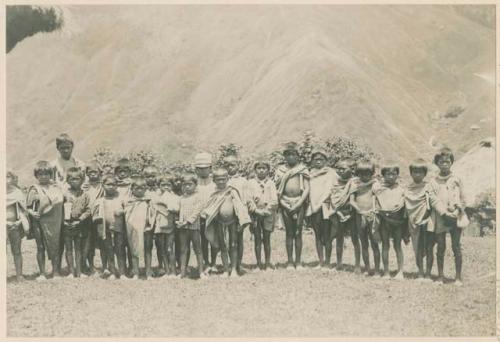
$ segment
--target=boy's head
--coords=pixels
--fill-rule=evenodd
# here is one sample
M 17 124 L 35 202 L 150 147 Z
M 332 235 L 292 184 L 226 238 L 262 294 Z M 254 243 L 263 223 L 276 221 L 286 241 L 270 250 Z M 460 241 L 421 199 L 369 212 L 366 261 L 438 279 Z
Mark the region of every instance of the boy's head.
M 375 172 L 375 166 L 373 162 L 366 160 L 359 162 L 356 166 L 356 176 L 358 176 L 362 182 L 367 182 L 371 180 Z
M 224 158 L 224 166 L 226 169 L 230 177 L 236 175 L 239 169 L 239 162 L 238 158 L 234 155 L 230 155 Z
M 18 184 L 18 178 L 10 169 L 6 174 L 6 182 L 7 186 L 14 187 L 16 187 Z
M 74 146 L 74 142 L 70 137 L 68 134 L 64 133 L 59 135 L 56 139 L 56 147 L 59 152 L 61 157 L 65 160 L 69 160 L 71 158 L 72 152 Z
M 258 179 L 262 180 L 266 178 L 268 175 L 270 171 L 270 165 L 267 161 L 260 159 L 254 163 L 254 170 L 256 175 Z
M 410 174 L 412 178 L 415 183 L 421 183 L 426 176 L 428 171 L 428 169 L 427 164 L 424 159 L 420 158 L 418 158 L 409 165 L 409 168 Z
M 35 166 L 34 171 L 34 175 L 37 179 L 40 184 L 43 185 L 49 184 L 54 175 L 54 170 L 51 164 L 47 161 L 38 161 Z
M 311 157 L 311 164 L 313 168 L 317 169 L 321 169 L 326 166 L 328 158 L 327 152 L 323 149 L 319 148 L 316 148 L 312 150 Z
M 189 195 L 193 194 L 196 188 L 197 184 L 197 178 L 195 174 L 189 173 L 188 174 L 184 174 L 182 177 L 182 190 L 183 194 L 185 194 Z
M 165 174 L 158 179 L 158 184 L 162 193 L 168 191 L 168 192 L 172 191 L 172 175 L 170 174 Z
M 226 169 L 220 168 L 218 168 L 214 170 L 213 175 L 213 180 L 219 190 L 222 190 L 226 188 L 229 179 L 228 172 Z
M 118 160 L 115 166 L 114 171 L 116 177 L 120 180 L 122 180 L 129 177 L 130 175 L 131 168 L 129 159 L 125 158 L 121 158 L 123 159 Z
M 145 180 L 142 176 L 138 176 L 133 178 L 131 184 L 131 191 L 134 196 L 140 198 L 144 197 L 145 193 L 147 189 L 147 185 Z
M 337 173 L 341 178 L 342 179 L 346 180 L 352 177 L 353 172 L 355 172 L 355 167 L 356 165 L 353 159 L 349 158 L 345 158 L 338 161 L 335 166 Z
M 440 170 L 440 174 L 445 175 L 449 174 L 451 171 L 451 167 L 454 162 L 454 156 L 450 148 L 444 147 L 434 156 L 434 162 Z
M 115 176 L 111 174 L 108 174 L 103 177 L 102 185 L 103 184 L 104 191 L 106 195 L 114 195 L 116 192 L 116 178 Z
M 143 177 L 145 178 L 146 184 L 150 187 L 156 186 L 157 184 L 157 178 L 159 171 L 157 167 L 153 166 L 146 166 L 143 170 Z
M 400 172 L 399 166 L 395 163 L 385 163 L 381 168 L 381 175 L 383 176 L 384 180 L 388 185 L 392 185 L 395 184 Z
M 298 144 L 294 142 L 290 142 L 286 144 L 283 150 L 283 155 L 287 164 L 290 166 L 294 166 L 298 164 L 300 160 L 300 156 L 298 146 Z
M 69 185 L 72 190 L 77 190 L 81 189 L 81 187 L 84 181 L 84 175 L 83 171 L 79 168 L 76 167 L 72 167 L 67 170 L 66 179 L 66 181 Z
M 91 161 L 91 162 L 87 164 L 85 173 L 89 179 L 90 182 L 95 182 L 99 181 L 101 175 L 101 171 L 99 166 L 97 162 L 95 161 Z
M 210 176 L 212 163 L 212 156 L 210 153 L 202 152 L 203 153 L 198 153 L 195 157 L 195 172 L 198 177 L 204 179 L 208 178 Z

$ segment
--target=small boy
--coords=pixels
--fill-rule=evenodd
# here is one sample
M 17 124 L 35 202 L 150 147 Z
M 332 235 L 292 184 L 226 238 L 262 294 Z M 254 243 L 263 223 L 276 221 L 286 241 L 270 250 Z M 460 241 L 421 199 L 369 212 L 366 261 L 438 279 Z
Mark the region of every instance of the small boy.
M 122 198 L 130 194 L 131 173 L 131 169 L 130 162 L 128 158 L 122 158 L 117 161 L 114 170 L 114 174 L 116 178 L 116 184 L 117 190 L 119 194 Z
M 332 250 L 332 242 L 334 237 L 332 223 L 329 219 L 330 214 L 330 210 L 328 202 L 330 198 L 332 188 L 336 181 L 337 176 L 331 168 L 327 166 L 328 155 L 326 151 L 320 148 L 314 148 L 311 153 L 311 162 L 312 168 L 310 171 L 310 186 L 309 201 L 305 216 L 308 217 L 315 234 L 316 249 L 319 260 L 318 268 L 329 268 Z
M 247 179 L 240 175 L 240 162 L 235 155 L 229 155 L 224 158 L 224 166 L 228 173 L 229 177 L 228 185 L 232 187 L 238 191 L 241 199 L 244 205 L 248 208 L 247 189 Z M 237 264 L 238 272 L 241 272 L 240 267 L 241 266 L 244 248 L 244 230 L 237 232 L 238 240 L 238 260 Z
M 64 214 L 63 235 L 65 246 L 65 255 L 69 270 L 68 278 L 81 277 L 82 251 L 82 242 L 83 230 L 88 218 L 90 217 L 90 211 L 88 197 L 84 196 L 84 192 L 81 187 L 84 181 L 84 173 L 80 168 L 72 167 L 67 170 L 67 176 L 66 181 L 70 188 L 64 193 Z
M 213 179 L 218 189 L 212 195 L 201 215 L 206 219 L 207 228 L 206 235 L 211 244 L 221 251 L 221 256 L 224 268 L 223 277 L 229 276 L 228 253 L 228 248 L 227 241 L 229 241 L 229 247 L 231 263 L 231 276 L 240 275 L 237 273 L 238 253 L 238 233 L 242 231 L 250 225 L 251 221 L 247 208 L 241 199 L 240 194 L 237 190 L 228 185 L 229 178 L 227 170 L 223 169 L 216 169 L 213 173 Z
M 60 277 L 60 255 L 62 231 L 63 213 L 63 201 L 64 197 L 61 188 L 53 183 L 54 171 L 53 167 L 48 161 L 38 161 L 34 169 L 34 174 L 39 184 L 33 185 L 29 188 L 27 198 L 27 205 L 31 228 L 30 228 L 35 238 L 37 249 L 37 260 L 40 272 L 37 280 L 46 280 L 45 267 L 45 250 L 52 264 L 52 273 L 54 277 Z
M 356 167 L 356 178 L 352 179 L 350 199 L 350 204 L 356 212 L 355 219 L 357 232 L 361 241 L 361 252 L 367 276 L 370 274 L 369 251 L 369 245 L 371 245 L 374 257 L 375 269 L 375 273 L 378 274 L 380 267 L 380 253 L 377 239 L 378 231 L 378 219 L 375 212 L 375 200 L 373 188 L 376 181 L 373 178 L 375 171 L 375 165 L 370 161 L 360 161 Z
M 53 162 L 54 172 L 54 179 L 56 183 L 61 185 L 65 188 L 64 182 L 66 181 L 66 173 L 69 168 L 74 167 L 84 170 L 85 166 L 83 162 L 71 155 L 73 151 L 74 146 L 74 142 L 71 137 L 67 134 L 64 133 L 59 135 L 56 139 L 56 147 L 58 151 L 59 155 Z
M 434 162 L 439 169 L 439 174 L 434 177 L 431 182 L 431 187 L 435 189 L 437 198 L 444 204 L 447 209 L 446 213 L 440 216 L 438 211 L 431 212 L 431 217 L 436 238 L 437 248 L 438 284 L 444 284 L 444 259 L 446 247 L 446 233 L 450 232 L 452 246 L 455 262 L 455 285 L 462 286 L 462 254 L 460 241 L 463 227 L 459 227 L 456 221 L 466 215 L 465 210 L 465 199 L 462 180 L 451 171 L 451 167 L 454 161 L 454 156 L 452 152 L 449 148 L 442 148 L 434 157 Z
M 130 189 L 131 195 L 125 200 L 124 207 L 125 220 L 128 242 L 132 256 L 132 267 L 133 279 L 138 279 L 139 275 L 139 265 L 144 263 L 146 270 L 146 279 L 152 276 L 151 261 L 151 256 L 153 241 L 153 228 L 151 224 L 151 216 L 150 199 L 145 197 L 147 186 L 143 177 L 135 177 L 132 182 Z
M 400 280 L 403 279 L 403 267 L 404 257 L 401 245 L 403 231 L 403 227 L 406 224 L 404 203 L 404 189 L 398 184 L 399 170 L 399 166 L 393 163 L 387 163 L 381 167 L 381 173 L 383 180 L 378 186 L 373 188 L 375 196 L 377 213 L 380 220 L 380 232 L 382 243 L 382 258 L 384 270 L 383 277 L 390 278 L 389 269 L 389 257 L 390 239 L 392 236 L 393 242 L 393 246 L 396 254 L 398 271 L 394 279 Z
M 350 234 L 352 243 L 354 248 L 355 260 L 355 266 L 354 270 L 356 274 L 361 274 L 360 261 L 360 254 L 361 252 L 359 238 L 352 213 L 352 207 L 349 202 L 350 194 L 350 182 L 352 175 L 352 170 L 355 169 L 356 162 L 350 158 L 345 158 L 338 161 L 335 166 L 337 176 L 332 186 L 330 199 L 332 228 L 337 236 L 336 250 L 337 256 L 337 262 L 336 271 L 342 270 L 343 266 L 342 260 L 343 256 L 344 240 L 344 235 Z
M 193 174 L 187 174 L 183 176 L 183 182 L 182 186 L 183 190 L 183 194 L 180 199 L 180 206 L 179 219 L 176 223 L 180 240 L 181 260 L 181 267 L 180 278 L 186 278 L 187 260 L 187 251 L 189 246 L 192 242 L 194 252 L 196 256 L 199 274 L 200 278 L 205 278 L 204 267 L 201 248 L 200 223 L 200 213 L 204 206 L 203 199 L 196 191 L 197 177 Z
M 257 264 L 256 270 L 265 270 L 268 268 L 272 269 L 271 260 L 271 234 L 274 229 L 277 208 L 278 204 L 276 187 L 272 179 L 269 178 L 270 164 L 261 158 L 254 163 L 254 170 L 256 177 L 248 180 L 248 196 L 254 236 L 254 245 Z M 261 251 L 262 243 L 264 247 L 265 265 L 262 264 L 261 255 Z
M 116 179 L 114 175 L 108 174 L 103 177 L 102 186 L 105 195 L 92 202 L 92 216 L 93 222 L 96 227 L 96 232 L 102 246 L 103 268 L 105 264 L 111 273 L 109 279 L 114 280 L 117 276 L 121 279 L 127 279 L 125 275 L 125 233 L 123 213 L 123 203 L 116 189 Z M 118 269 L 116 271 L 114 260 L 115 254 L 117 259 Z
M 95 274 L 94 263 L 97 236 L 96 227 L 92 221 L 88 222 L 88 226 L 83 229 L 82 243 L 83 247 L 82 256 L 82 266 L 84 270 L 87 268 L 90 274 Z M 88 182 L 81 187 L 85 189 L 85 195 L 88 196 L 89 208 L 92 208 L 94 202 L 104 194 L 103 188 L 101 182 L 101 171 L 97 161 L 91 161 L 87 166 L 85 171 L 87 176 Z M 100 253 L 103 253 L 102 249 Z
M 288 260 L 287 269 L 293 269 L 295 265 L 297 270 L 304 270 L 301 262 L 302 240 L 302 231 L 305 211 L 307 204 L 306 202 L 309 195 L 310 188 L 309 183 L 309 173 L 306 166 L 300 162 L 300 157 L 297 143 L 291 142 L 286 144 L 283 153 L 286 163 L 277 168 L 275 175 L 275 182 L 277 186 L 279 211 L 282 217 L 286 232 L 286 248 Z M 293 258 L 293 252 L 295 242 L 295 264 Z
M 14 261 L 16 273 L 16 280 L 20 281 L 24 280 L 22 270 L 22 262 L 23 264 L 21 249 L 22 238 L 29 233 L 29 223 L 26 208 L 26 200 L 25 196 L 22 192 L 16 185 L 17 178 L 12 171 L 8 171 L 6 179 L 6 218 L 7 238 L 10 245 Z
M 420 158 L 410 164 L 409 169 L 412 181 L 407 187 L 405 191 L 405 206 L 408 219 L 408 225 L 416 262 L 418 269 L 418 279 L 422 281 L 431 281 L 431 272 L 433 264 L 433 247 L 435 243 L 435 234 L 430 220 L 431 210 L 437 211 L 439 215 L 444 215 L 447 211 L 445 206 L 438 200 L 434 191 L 425 179 L 428 169 L 426 162 Z M 423 257 L 426 257 L 426 267 L 424 275 Z
M 211 176 L 212 166 L 212 154 L 203 152 L 197 154 L 194 159 L 195 171 L 198 180 L 197 191 L 202 198 L 204 204 L 208 203 L 209 198 L 216 189 Z M 200 225 L 201 245 L 204 262 L 205 265 L 209 266 L 208 272 L 215 271 L 215 262 L 217 254 L 217 251 L 212 245 L 210 250 L 211 258 L 209 258 L 209 243 L 205 236 L 206 224 L 205 220 L 201 218 Z

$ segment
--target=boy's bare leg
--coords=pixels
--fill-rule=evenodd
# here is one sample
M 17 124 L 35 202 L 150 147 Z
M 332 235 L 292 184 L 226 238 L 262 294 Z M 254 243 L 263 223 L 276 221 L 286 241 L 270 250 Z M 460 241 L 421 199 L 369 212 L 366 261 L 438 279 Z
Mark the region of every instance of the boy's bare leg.
M 438 277 L 438 281 L 440 282 L 444 282 L 444 258 L 446 247 L 446 233 L 440 233 L 435 235 L 437 244 L 437 257 Z
M 230 225 L 229 226 L 229 248 L 231 267 L 231 275 L 237 275 L 238 261 L 239 260 L 238 235 L 237 229 L 238 227 L 238 223 L 234 223 Z
M 452 250 L 454 255 L 456 275 L 455 276 L 455 280 L 459 282 L 463 281 L 462 280 L 462 274 L 461 276 L 462 268 L 462 257 L 461 244 L 460 242 L 462 233 L 462 229 L 456 226 L 451 229 L 450 233 L 452 246 Z
M 398 267 L 398 273 L 397 277 L 402 278 L 403 274 L 404 256 L 401 243 L 402 239 L 402 231 L 401 226 L 392 226 L 391 229 L 393 237 L 393 246 L 395 250 L 396 254 L 397 261 Z
M 361 257 L 361 252 L 360 241 L 358 231 L 355 220 L 352 219 L 352 218 L 347 221 L 343 223 L 340 223 L 341 227 L 344 225 L 347 226 L 346 229 L 350 229 L 351 241 L 353 245 L 354 250 L 355 262 L 355 266 L 354 271 L 357 275 L 361 273 L 360 261 Z
M 22 240 L 21 235 L 19 229 L 14 229 L 8 232 L 9 241 L 10 241 L 12 255 L 13 255 L 16 273 L 16 280 L 20 282 L 23 278 L 22 273 L 22 263 L 21 244 Z
M 370 272 L 369 251 L 368 252 L 369 244 L 367 228 L 368 227 L 362 227 L 361 224 L 361 215 L 357 214 L 359 215 L 356 215 L 356 223 L 359 239 L 361 243 L 361 253 L 362 257 L 365 267 L 366 272 Z
M 339 229 L 337 230 L 336 241 L 336 254 L 337 262 L 336 269 L 339 271 L 343 269 L 343 256 L 344 240 L 344 236 L 343 232 Z
M 112 234 L 109 230 L 106 232 L 105 249 L 107 257 L 108 270 L 110 271 L 112 275 L 116 276 L 116 270 L 115 266 L 114 253 L 112 241 Z
M 175 263 L 176 263 L 174 247 L 175 238 L 175 234 L 172 232 L 173 233 L 165 234 L 166 248 L 167 263 L 166 272 L 170 275 L 175 275 L 176 267 Z
M 425 233 L 426 233 L 423 227 L 422 226 L 418 226 L 418 238 L 416 242 L 417 243 L 416 252 L 415 259 L 416 257 L 416 263 L 418 270 L 418 278 L 424 278 L 423 258 L 425 254 L 426 248 L 427 247 L 425 243 Z M 412 238 L 412 242 L 414 242 L 413 239 L 413 235 Z
M 367 227 L 368 232 L 369 240 L 373 253 L 374 257 L 374 270 L 375 274 L 379 274 L 380 272 L 380 258 L 381 260 L 380 253 L 379 244 L 376 242 L 373 236 L 371 229 L 371 227 Z
M 126 270 L 125 249 L 124 242 L 123 233 L 115 232 L 113 232 L 114 238 L 114 253 L 116 254 L 118 267 L 118 276 L 123 276 L 125 277 Z
M 144 254 L 145 265 L 146 279 L 150 277 L 152 277 L 153 274 L 151 266 L 152 260 L 152 256 L 153 240 L 154 236 L 153 232 L 145 232 L 144 235 L 144 250 L 145 256 Z
M 137 257 L 133 257 L 132 255 L 132 273 L 134 278 L 138 278 L 139 276 L 139 258 Z
M 242 232 L 237 231 L 237 263 L 236 265 L 238 272 L 241 272 L 241 268 L 243 255 L 244 249 L 244 230 L 240 231 Z
M 389 255 L 390 243 L 389 228 L 387 223 L 386 222 L 382 222 L 380 227 L 380 231 L 382 243 L 382 252 L 383 270 L 383 274 L 384 278 L 388 277 L 390 276 L 389 263 Z
M 36 255 L 38 265 L 39 267 L 40 276 L 46 276 L 45 259 L 45 246 L 41 235 L 39 230 L 35 228 L 35 236 L 37 248 L 37 257 Z
M 161 250 L 160 251 L 161 263 L 159 262 L 160 271 L 160 275 L 165 274 L 167 274 L 169 270 L 168 252 L 167 239 L 167 234 L 161 233 L 157 234 L 155 234 L 155 240 L 157 244 L 157 249 Z
M 295 226 L 296 235 L 295 238 L 295 263 L 296 267 L 302 268 L 301 258 L 302 246 L 302 233 L 304 222 L 305 206 L 303 205 L 299 210 L 298 208 L 297 217 L 298 217 L 295 221 L 292 217 L 292 220 Z
M 189 231 L 186 229 L 179 229 L 177 233 L 178 237 L 180 254 L 180 277 L 182 278 L 186 277 L 187 261 L 187 249 L 188 251 L 190 241 L 189 236 Z
M 211 261 L 210 262 L 210 267 L 214 269 L 215 272 L 216 265 L 216 261 L 217 255 L 219 252 L 218 248 L 215 247 L 211 245 L 210 248 L 211 249 L 210 256 Z
M 200 231 L 198 230 L 193 230 L 189 232 L 190 236 L 190 240 L 192 241 L 193 250 L 196 256 L 197 260 L 197 264 L 200 277 L 204 277 L 204 265 L 202 253 L 202 247 Z
M 295 227 L 291 217 L 289 216 L 290 214 L 285 209 L 282 216 L 283 218 L 283 223 L 285 227 L 286 237 L 286 245 L 287 259 L 288 259 L 287 263 L 287 267 L 294 267 L 293 254 L 293 247 L 295 231 L 294 230 Z
M 107 269 L 108 271 L 108 256 L 106 252 L 106 242 L 100 237 L 99 236 L 98 241 L 99 250 L 101 261 L 102 266 L 102 270 L 104 273 Z
M 73 238 L 68 234 L 64 234 L 65 248 L 65 256 L 66 260 L 69 270 L 69 274 L 72 278 L 75 274 L 75 267 L 73 253 Z
M 261 223 L 257 217 L 254 227 L 254 248 L 256 259 L 257 268 L 262 269 L 261 255 L 262 247 L 262 230 Z
M 77 236 L 73 238 L 74 245 L 75 259 L 75 267 L 76 277 L 80 277 L 81 275 L 82 254 L 82 242 L 80 236 Z
M 335 236 L 334 232 L 338 231 L 333 226 L 330 220 L 323 220 L 322 225 L 322 233 L 324 245 L 325 253 L 325 265 L 326 267 L 330 267 L 331 263 L 331 258 L 333 246 L 333 240 Z
M 311 221 L 313 228 L 313 229 L 315 236 L 315 244 L 318 257 L 319 261 L 319 266 L 323 266 L 324 264 L 324 257 L 323 248 L 324 250 L 322 239 L 322 228 L 321 215 L 322 215 L 321 211 L 318 213 L 314 213 L 312 217 L 311 216 Z
M 271 232 L 266 230 L 267 229 L 262 229 L 263 233 L 263 240 L 265 259 L 265 267 L 270 269 L 271 265 L 271 261 L 270 263 L 271 257 Z
M 210 262 L 209 255 L 209 244 L 208 240 L 205 235 L 206 226 L 206 222 L 203 218 L 200 221 L 200 234 L 201 244 L 202 254 L 204 262 L 205 265 L 209 265 L 209 260 Z
M 425 278 L 431 278 L 431 273 L 433 265 L 434 257 L 435 233 L 431 232 L 425 231 L 425 242 L 426 267 L 426 271 Z
M 223 262 L 224 271 L 226 275 L 229 273 L 228 249 L 225 243 L 224 238 L 224 232 L 223 227 L 221 224 L 217 224 L 216 228 L 219 245 L 219 250 L 221 254 L 222 264 Z
M 163 245 L 161 239 L 161 235 L 159 234 L 154 234 L 154 241 L 156 249 L 158 264 L 158 268 L 161 275 L 163 270 L 164 266 L 163 259 Z

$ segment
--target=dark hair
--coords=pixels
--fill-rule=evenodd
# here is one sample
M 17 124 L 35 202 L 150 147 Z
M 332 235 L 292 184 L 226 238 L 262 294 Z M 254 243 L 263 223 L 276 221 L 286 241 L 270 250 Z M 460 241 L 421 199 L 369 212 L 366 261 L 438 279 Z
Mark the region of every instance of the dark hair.
M 335 166 L 337 166 L 342 163 L 346 163 L 349 166 L 356 166 L 356 164 L 355 160 L 349 157 L 339 159 L 336 163 Z
M 222 177 L 228 177 L 228 171 L 224 168 L 215 168 L 217 169 L 213 170 L 213 178 Z
M 453 153 L 451 149 L 447 147 L 445 147 L 441 149 L 440 150 L 434 157 L 434 164 L 438 165 L 436 164 L 440 161 L 439 160 L 445 157 L 449 157 L 450 160 L 453 165 L 454 161 L 454 157 Z
M 380 172 L 383 177 L 385 173 L 389 171 L 395 170 L 399 176 L 400 172 L 400 170 L 399 166 L 394 163 L 386 163 L 388 164 L 384 164 L 381 168 L 381 170 Z
M 65 144 L 70 144 L 73 146 L 74 146 L 74 142 L 67 133 L 61 133 L 56 139 L 56 148 L 59 148 L 60 145 Z
M 187 181 L 192 181 L 193 183 L 197 185 L 197 181 L 198 179 L 196 175 L 192 173 L 187 173 L 182 175 L 182 183 L 189 182 Z
M 135 187 L 136 186 L 140 183 L 145 183 L 145 181 L 144 177 L 140 176 L 138 176 L 133 178 L 132 177 L 131 184 L 131 188 Z
M 143 175 L 146 171 L 147 170 L 149 169 L 150 171 L 151 169 L 156 171 L 156 173 L 159 173 L 159 171 L 158 167 L 157 167 L 153 165 L 147 165 L 149 166 L 145 166 L 142 171 Z
M 47 161 L 43 161 L 38 161 L 35 165 L 34 172 L 34 176 L 37 177 L 41 173 L 49 173 L 53 178 L 54 173 L 54 169 L 52 165 Z
M 69 178 L 76 177 L 81 178 L 83 181 L 85 177 L 83 171 L 78 167 L 70 167 L 67 171 L 66 177 L 66 181 L 70 180 L 69 179 Z
M 420 158 L 414 160 L 409 166 L 410 175 L 413 171 L 417 170 L 421 170 L 424 171 L 427 176 L 428 171 L 428 167 L 427 164 L 424 159 Z
M 356 175 L 358 175 L 362 172 L 364 171 L 368 171 L 371 172 L 372 176 L 375 172 L 375 166 L 373 162 L 366 160 L 364 160 L 356 164 Z
M 91 171 L 96 171 L 100 173 L 102 172 L 101 169 L 96 161 L 91 161 L 93 162 L 88 163 L 85 169 L 85 173 L 88 174 L 90 170 Z
M 117 161 L 115 166 L 114 168 L 114 172 L 116 173 L 121 169 L 127 169 L 129 173 L 131 170 L 130 163 L 129 159 L 125 158 L 122 158 Z
M 256 170 L 256 169 L 259 165 L 263 165 L 268 169 L 266 170 L 270 171 L 270 164 L 266 161 L 259 160 L 254 163 L 253 169 Z

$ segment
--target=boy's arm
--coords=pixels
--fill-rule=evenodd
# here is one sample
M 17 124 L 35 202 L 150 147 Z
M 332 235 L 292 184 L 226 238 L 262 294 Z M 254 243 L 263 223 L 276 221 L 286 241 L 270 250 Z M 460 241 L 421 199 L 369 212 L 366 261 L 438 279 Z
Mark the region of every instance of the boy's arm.
M 304 190 L 299 200 L 296 204 L 292 206 L 291 210 L 293 211 L 297 209 L 303 205 L 306 200 L 309 196 L 310 190 L 310 186 L 309 179 L 304 178 L 303 181 L 304 186 Z
M 360 210 L 358 206 L 357 206 L 355 194 L 351 194 L 350 196 L 349 203 L 355 211 L 359 212 Z
M 81 196 L 82 200 L 83 211 L 79 218 L 80 221 L 83 221 L 87 219 L 91 216 L 90 199 L 88 193 L 84 193 L 84 194 L 85 195 Z

